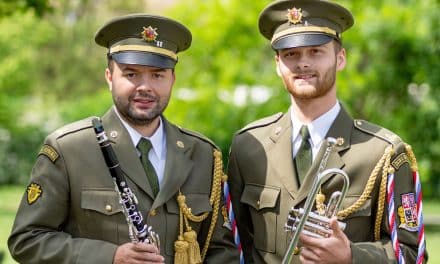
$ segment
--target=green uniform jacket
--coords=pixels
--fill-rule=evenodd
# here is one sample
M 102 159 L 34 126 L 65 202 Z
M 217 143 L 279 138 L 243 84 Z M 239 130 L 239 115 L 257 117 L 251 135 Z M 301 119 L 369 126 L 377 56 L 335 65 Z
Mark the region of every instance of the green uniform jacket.
M 317 172 L 319 162 L 314 162 L 301 187 L 298 187 L 296 174 L 293 166 L 292 151 L 292 129 L 290 113 L 275 115 L 250 124 L 235 135 L 231 148 L 228 169 L 228 178 L 233 206 L 246 263 L 281 263 L 291 238 L 284 230 L 289 210 L 293 206 L 302 206 L 310 190 Z M 326 168 L 341 168 L 349 175 L 350 185 L 348 192 L 342 203 L 342 210 L 352 204 L 361 196 L 372 171 L 388 146 L 393 145 L 395 152 L 391 159 L 392 161 L 405 151 L 403 142 L 390 132 L 367 122 L 352 119 L 342 108 L 326 136 L 344 139 L 344 143 L 336 147 L 330 156 Z M 380 241 L 374 241 L 374 224 L 376 215 L 381 174 L 377 177 L 372 194 L 361 208 L 343 220 L 347 225 L 344 231 L 351 241 L 353 263 L 394 263 L 395 259 L 390 238 L 390 233 L 385 214 L 382 223 Z M 395 174 L 395 196 L 396 208 L 401 205 L 401 194 L 414 193 L 414 186 L 409 164 L 405 162 L 398 167 Z M 417 232 L 410 232 L 402 228 L 398 228 L 398 237 L 407 263 L 414 263 L 417 252 Z M 325 182 L 321 189 L 327 198 L 335 191 L 341 189 L 342 181 L 341 177 L 334 177 Z M 316 159 L 320 160 L 324 151 L 322 147 Z M 294 255 L 294 262 L 299 264 L 299 258 Z
M 46 154 L 39 155 L 32 171 L 30 182 L 41 187 L 41 196 L 30 205 L 26 193 L 22 199 L 8 243 L 12 256 L 21 263 L 112 263 L 117 246 L 129 241 L 128 226 L 111 177 L 105 163 L 89 118 L 66 126 L 56 131 L 47 137 L 45 143 L 51 151 L 42 151 Z M 174 255 L 174 241 L 178 238 L 179 226 L 179 207 L 176 200 L 176 195 L 180 189 L 186 197 L 186 201 L 193 214 L 197 215 L 212 211 L 210 200 L 213 166 L 213 155 L 214 145 L 202 137 L 172 125 L 163 118 L 167 143 L 167 156 L 163 184 L 155 200 L 135 148 L 128 133 L 112 108 L 102 119 L 108 136 L 114 142 L 113 147 L 130 186 L 139 200 L 139 208 L 143 215 L 147 225 L 151 225 L 154 231 L 160 235 L 161 253 L 165 258 L 167 263 L 172 263 Z M 231 231 L 223 226 L 223 218 L 219 212 L 217 224 L 204 262 L 211 263 L 227 263 L 238 262 L 238 252 L 234 245 Z M 198 241 L 202 250 L 212 217 L 208 217 L 204 222 L 191 224 L 193 229 L 198 231 Z

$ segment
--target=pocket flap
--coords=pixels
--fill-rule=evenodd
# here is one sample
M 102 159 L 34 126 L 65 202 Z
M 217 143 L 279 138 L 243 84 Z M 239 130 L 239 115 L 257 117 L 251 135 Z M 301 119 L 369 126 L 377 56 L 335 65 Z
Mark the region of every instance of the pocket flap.
M 199 215 L 206 212 L 210 212 L 212 211 L 212 207 L 210 203 L 209 196 L 208 194 L 184 194 L 186 203 L 189 209 L 190 207 L 191 209 L 191 213 L 195 215 Z M 170 213 L 179 214 L 179 209 L 177 201 L 173 200 L 166 202 L 166 207 L 168 212 Z
M 93 210 L 106 215 L 112 215 L 117 213 L 122 212 L 122 208 L 119 203 L 119 199 L 118 194 L 115 190 L 107 189 L 83 189 L 81 195 L 81 207 L 84 209 Z
M 249 205 L 257 210 L 268 208 L 275 208 L 281 189 L 279 187 L 263 185 L 250 184 L 246 184 L 243 193 L 241 197 L 241 202 Z
M 371 198 L 368 198 L 363 205 L 354 212 L 346 217 L 346 219 L 362 216 L 371 216 Z M 355 203 L 360 197 L 360 195 L 347 195 L 344 199 L 342 203 L 341 210 L 343 210 L 349 207 Z

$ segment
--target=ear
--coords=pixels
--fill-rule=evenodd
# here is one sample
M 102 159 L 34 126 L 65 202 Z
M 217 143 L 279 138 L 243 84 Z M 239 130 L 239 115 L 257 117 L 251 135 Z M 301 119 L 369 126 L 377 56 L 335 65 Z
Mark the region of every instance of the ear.
M 280 61 L 279 54 L 277 54 L 275 55 L 276 67 L 276 71 L 278 76 L 281 77 L 282 77 L 280 67 L 280 63 L 281 63 Z
M 335 68 L 339 71 L 340 71 L 344 69 L 346 64 L 346 52 L 344 48 L 340 48 L 342 49 L 336 54 L 336 63 L 337 67 Z
M 110 91 L 112 91 L 112 74 L 109 68 L 106 68 L 105 73 L 105 78 L 108 85 Z

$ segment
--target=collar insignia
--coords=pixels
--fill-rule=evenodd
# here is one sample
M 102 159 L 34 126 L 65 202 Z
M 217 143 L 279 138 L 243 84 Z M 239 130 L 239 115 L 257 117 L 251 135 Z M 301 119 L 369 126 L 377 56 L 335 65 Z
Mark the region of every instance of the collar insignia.
M 184 148 L 184 143 L 182 141 L 178 140 L 176 143 L 176 145 L 180 148 Z
M 31 183 L 27 188 L 27 201 L 29 205 L 33 204 L 35 202 L 40 198 L 42 194 L 42 190 L 40 185 L 36 183 Z
M 294 7 L 292 9 L 288 9 L 287 16 L 289 22 L 293 24 L 296 24 L 302 22 L 302 16 L 303 16 L 301 8 L 298 9 Z
M 157 28 L 153 28 L 150 26 L 147 27 L 143 27 L 142 36 L 142 37 L 145 41 L 150 42 L 156 41 L 157 35 L 158 37 Z

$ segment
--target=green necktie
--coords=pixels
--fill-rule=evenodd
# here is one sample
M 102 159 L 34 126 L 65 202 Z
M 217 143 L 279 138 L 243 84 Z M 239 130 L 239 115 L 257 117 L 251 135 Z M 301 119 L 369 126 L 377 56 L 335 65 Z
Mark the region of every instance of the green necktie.
M 302 141 L 299 149 L 294 160 L 295 160 L 296 171 L 298 176 L 299 182 L 301 185 L 312 163 L 312 152 L 311 145 L 309 141 L 310 135 L 308 129 L 306 125 L 303 125 L 300 130 L 300 134 L 302 138 Z
M 159 187 L 158 178 L 156 174 L 155 170 L 148 157 L 148 154 L 152 146 L 151 142 L 147 139 L 143 138 L 142 137 L 137 146 L 137 147 L 141 153 L 141 159 L 142 165 L 147 176 L 148 180 L 153 192 L 154 196 L 156 196 L 159 191 Z

